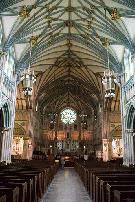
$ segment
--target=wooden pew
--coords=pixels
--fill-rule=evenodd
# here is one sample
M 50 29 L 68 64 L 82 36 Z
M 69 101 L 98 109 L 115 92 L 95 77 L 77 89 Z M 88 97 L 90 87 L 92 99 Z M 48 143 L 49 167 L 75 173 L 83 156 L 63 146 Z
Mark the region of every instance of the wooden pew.
M 112 172 L 114 171 L 109 172 L 111 171 L 107 171 L 105 172 L 101 172 L 97 173 L 97 172 L 92 173 L 91 182 L 92 180 L 91 185 L 92 189 L 91 194 L 93 200 L 96 201 L 96 194 L 98 199 L 100 187 L 100 180 L 104 180 L 103 179 L 107 181 L 107 180 L 114 179 L 112 180 L 117 180 L 124 177 L 124 176 L 128 178 L 128 177 L 131 178 L 133 178 L 129 176 L 129 174 L 121 172 L 119 172 L 117 173 L 116 171 Z M 135 174 L 134 175 L 135 177 Z
M 18 182 L 14 180 L 9 179 L 8 181 L 0 179 L 0 186 L 4 186 L 3 185 L 6 187 L 11 187 L 9 188 L 18 187 L 19 189 L 19 200 L 17 201 L 22 202 L 28 201 L 27 200 L 27 183 L 26 182 L 22 182 L 18 181 Z
M 19 188 L 18 187 L 12 188 L 4 186 L 0 186 L 0 195 L 6 195 L 6 202 L 19 202 Z
M 91 164 L 90 168 L 87 168 L 83 165 L 76 162 L 75 164 L 75 168 L 89 193 L 90 193 L 90 195 L 93 200 L 93 201 L 100 202 L 104 200 L 105 200 L 103 196 L 105 196 L 104 193 L 106 186 L 107 182 L 110 181 L 116 181 L 114 180 L 120 181 L 118 180 L 125 181 L 130 181 L 134 183 L 135 175 L 135 169 L 133 168 L 116 167 L 114 165 L 114 169 L 108 167 L 109 164 L 105 164 L 108 166 L 103 166 L 106 165 L 101 163 L 101 167 L 99 166 L 100 164 L 96 164 L 95 162 L 94 166 Z M 124 177 L 125 179 L 122 178 Z M 96 198 L 97 196 L 97 200 Z
M 0 174 L 0 179 L 4 181 L 11 182 L 18 182 L 16 183 L 20 182 L 25 183 L 26 181 L 27 185 L 27 192 L 25 198 L 26 196 L 26 202 L 32 202 L 32 197 L 33 183 L 33 179 L 29 177 L 27 178 L 23 176 L 16 176 L 18 175 L 12 176 L 1 176 Z
M 134 199 L 135 197 L 135 190 L 126 191 L 122 191 L 114 190 L 114 202 L 122 202 L 127 200 L 127 198 Z
M 38 201 L 37 190 L 37 175 L 36 175 L 33 173 L 28 173 L 24 171 L 25 172 L 19 172 L 16 174 L 20 177 L 24 177 L 28 179 L 32 179 L 33 181 L 33 185 L 31 191 L 31 202 L 37 202 Z
M 105 186 L 108 180 L 109 182 L 109 180 L 116 181 L 125 181 L 127 180 L 134 181 L 134 180 L 133 176 L 129 175 L 130 174 L 116 173 L 115 174 L 111 173 L 113 174 L 108 175 L 110 174 L 104 175 L 97 175 L 96 177 L 96 181 L 97 182 L 93 183 L 94 189 L 94 195 L 93 193 L 94 199 L 93 197 L 94 201 L 104 200 L 103 199 L 104 195 L 105 197 Z M 103 192 L 104 194 L 102 194 Z M 134 176 L 135 178 L 135 175 Z
M 47 163 L 43 161 L 39 161 L 31 160 L 33 161 L 16 160 L 18 161 L 12 163 L 11 165 L 7 165 L 1 164 L 0 168 L 0 185 L 8 187 L 8 189 L 6 189 L 6 194 L 8 194 L 12 191 L 16 185 L 19 190 L 20 190 L 20 193 L 19 198 L 17 202 L 38 202 L 46 190 L 56 172 L 57 172 L 58 166 L 57 164 L 57 166 L 51 163 L 45 164 Z M 27 188 L 23 185 L 26 184 Z M 14 202 L 16 202 L 15 200 L 14 198 Z
M 6 195 L 4 194 L 0 196 L 0 202 L 7 202 L 6 197 Z
M 132 183 L 130 180 L 129 182 L 127 181 L 123 183 L 122 181 L 120 185 L 120 183 L 118 184 L 109 183 L 111 184 L 108 183 L 106 186 L 107 192 L 107 196 L 106 200 L 104 200 L 102 201 L 113 202 L 114 200 L 114 190 L 117 190 L 122 191 L 120 190 L 124 191 L 125 190 L 126 191 L 134 189 L 135 191 L 135 182 Z

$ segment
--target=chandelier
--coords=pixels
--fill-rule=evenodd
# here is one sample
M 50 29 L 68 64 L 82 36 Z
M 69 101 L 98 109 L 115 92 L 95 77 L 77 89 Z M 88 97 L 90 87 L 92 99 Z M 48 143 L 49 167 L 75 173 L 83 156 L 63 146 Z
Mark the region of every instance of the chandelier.
M 34 73 L 34 69 L 32 72 L 31 67 L 31 62 L 32 50 L 33 46 L 35 46 L 37 44 L 38 36 L 35 36 L 34 33 L 34 29 L 33 27 L 32 33 L 33 33 L 30 39 L 29 44 L 30 42 L 29 57 L 29 66 L 27 70 L 25 70 L 24 74 L 22 80 L 23 78 L 22 83 L 23 87 L 22 88 L 23 94 L 28 97 L 28 96 L 32 96 L 33 89 L 33 85 L 36 80 L 36 77 Z M 26 8 L 22 8 L 23 14 L 23 15 L 27 14 L 26 18 L 27 17 L 29 17 L 29 13 L 27 13 L 27 6 Z M 35 10 L 34 12 L 34 21 L 35 19 Z M 34 10 L 37 7 L 33 7 Z M 24 15 L 23 17 L 25 17 Z
M 27 70 L 25 70 L 24 74 L 22 80 L 23 78 L 22 84 L 23 86 L 22 91 L 23 89 L 23 94 L 26 96 L 32 96 L 33 89 L 33 85 L 36 80 L 36 75 L 35 77 L 34 71 L 31 70 L 31 62 L 30 63 L 29 61 L 29 66 Z M 30 61 L 31 61 L 31 50 L 33 45 L 35 45 L 34 41 L 33 43 L 34 36 L 32 36 L 30 40 Z
M 104 70 L 104 75 L 102 79 L 102 82 L 104 86 L 105 90 L 105 98 L 110 98 L 115 97 L 115 85 L 117 82 L 116 76 L 115 75 L 113 71 L 109 69 L 105 71 Z
M 104 86 L 105 90 L 105 98 L 111 98 L 115 97 L 115 84 L 119 82 L 117 82 L 116 74 L 115 76 L 114 71 L 110 70 L 109 63 L 110 63 L 109 60 L 109 51 L 108 53 L 109 40 L 107 39 L 108 44 L 107 42 L 106 46 L 107 58 L 107 64 L 108 62 L 107 67 L 108 67 L 107 70 L 104 71 L 104 76 L 102 78 L 102 82 Z M 106 33 L 107 31 L 107 22 L 106 13 L 106 9 L 105 11 L 106 27 Z
M 29 69 L 24 73 L 23 78 L 22 84 L 23 86 L 22 91 L 23 89 L 23 94 L 26 96 L 32 96 L 33 88 L 33 84 L 36 80 L 36 76 L 34 75 L 34 71 L 32 71 Z

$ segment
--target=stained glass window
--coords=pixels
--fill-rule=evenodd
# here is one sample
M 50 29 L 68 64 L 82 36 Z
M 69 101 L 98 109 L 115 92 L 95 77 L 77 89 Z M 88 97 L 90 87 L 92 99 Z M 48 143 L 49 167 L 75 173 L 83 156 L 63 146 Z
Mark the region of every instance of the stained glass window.
M 76 113 L 73 109 L 69 108 L 64 109 L 61 113 L 61 121 L 66 124 L 70 124 L 74 123 L 77 118 L 77 114 Z

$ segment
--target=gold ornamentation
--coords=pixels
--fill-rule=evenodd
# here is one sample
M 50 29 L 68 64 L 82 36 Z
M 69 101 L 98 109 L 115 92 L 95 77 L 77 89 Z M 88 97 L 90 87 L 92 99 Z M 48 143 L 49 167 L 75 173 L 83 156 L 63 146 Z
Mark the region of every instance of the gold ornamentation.
M 66 26 L 69 27 L 67 26 L 73 27 L 73 22 L 69 20 L 68 20 L 64 22 L 65 26 Z
M 92 5 L 90 6 L 93 11 L 95 8 L 95 7 L 96 6 Z
M 33 7 L 31 8 L 36 9 L 37 7 L 37 5 L 35 4 L 31 6 Z
M 111 18 L 112 20 L 116 20 L 120 18 L 117 8 L 113 8 L 111 14 Z
M 92 21 L 87 21 L 88 25 L 87 23 L 87 26 L 89 30 L 92 26 Z
M 110 43 L 109 44 L 109 39 L 107 38 L 103 38 L 102 40 L 101 38 L 102 45 L 106 47 L 108 47 Z
M 52 28 L 51 27 L 52 20 L 48 20 L 48 28 Z
M 31 46 L 33 46 L 37 44 L 38 36 L 31 36 L 30 41 Z
M 19 16 L 23 18 L 28 18 L 30 14 L 29 9 L 28 10 L 27 6 L 23 6 L 22 8 L 21 6 L 21 9 L 19 13 Z
M 68 12 L 72 12 L 76 9 L 73 7 L 69 6 L 65 8 L 65 11 Z

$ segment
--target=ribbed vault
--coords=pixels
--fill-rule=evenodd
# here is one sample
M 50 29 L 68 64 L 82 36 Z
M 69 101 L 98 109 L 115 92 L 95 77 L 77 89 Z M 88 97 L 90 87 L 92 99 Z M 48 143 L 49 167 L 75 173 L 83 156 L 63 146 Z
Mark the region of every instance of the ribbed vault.
M 134 42 L 133 42 L 135 30 L 132 25 L 133 19 L 135 15 L 135 4 L 133 0 L 94 0 L 45 0 L 7 0 L 0 2 L 0 10 L 3 34 L 1 49 L 2 52 L 7 52 L 11 46 L 14 47 L 15 53 L 15 70 L 18 76 L 18 82 L 25 69 L 30 65 L 37 75 L 37 80 L 35 86 L 35 98 L 39 105 L 41 110 L 44 111 L 48 108 L 52 108 L 52 110 L 59 111 L 63 108 L 70 105 L 78 111 L 86 110 L 90 113 L 92 112 L 96 113 L 99 103 L 101 103 L 103 98 L 103 91 L 101 81 L 101 79 L 103 72 L 108 66 L 108 61 L 107 57 L 109 57 L 109 65 L 111 69 L 118 73 L 123 73 L 123 57 L 124 49 L 127 48 L 134 54 L 135 50 Z M 114 8 L 117 14 L 117 18 L 112 21 L 112 15 L 114 11 Z M 23 99 L 19 94 L 18 102 Z M 109 43 L 108 54 L 106 47 Z M 30 46 L 30 42 L 32 42 L 32 49 Z

